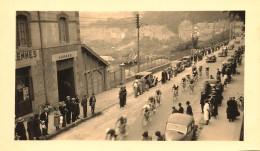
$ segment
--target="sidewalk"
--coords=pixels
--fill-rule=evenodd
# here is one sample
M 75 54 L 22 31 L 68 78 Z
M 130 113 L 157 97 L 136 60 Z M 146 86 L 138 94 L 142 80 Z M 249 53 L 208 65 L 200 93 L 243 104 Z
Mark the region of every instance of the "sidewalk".
M 224 97 L 222 104 L 223 105 L 218 108 L 218 115 L 216 119 L 213 116 L 210 120 L 209 125 L 204 125 L 199 136 L 198 137 L 197 141 L 209 141 L 207 140 L 214 141 L 238 141 L 240 140 L 240 136 L 244 113 L 239 109 L 240 114 L 234 122 L 230 122 L 227 118 L 226 110 L 227 106 L 227 102 L 230 96 L 231 97 L 236 97 L 239 95 L 236 93 L 240 93 L 244 94 L 244 56 L 242 60 L 242 65 L 236 69 L 241 73 L 237 75 L 233 75 L 232 78 L 231 82 L 228 86 L 223 93 L 223 97 Z M 230 52 L 233 54 L 234 50 Z

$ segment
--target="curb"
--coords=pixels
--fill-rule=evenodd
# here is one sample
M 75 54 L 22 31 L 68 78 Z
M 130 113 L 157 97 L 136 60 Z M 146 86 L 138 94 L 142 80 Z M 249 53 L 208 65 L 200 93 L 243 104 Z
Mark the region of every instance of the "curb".
M 94 115 L 90 117 L 79 120 L 81 121 L 76 122 L 77 124 L 78 125 L 72 124 L 74 123 L 68 125 L 68 126 L 65 127 L 60 129 L 59 131 L 54 132 L 54 133 L 47 136 L 46 135 L 46 140 L 49 140 L 60 134 L 69 130 L 74 127 L 75 127 L 80 124 L 86 121 L 96 117 L 97 116 L 101 115 L 104 113 L 101 111 L 99 112 L 98 112 Z

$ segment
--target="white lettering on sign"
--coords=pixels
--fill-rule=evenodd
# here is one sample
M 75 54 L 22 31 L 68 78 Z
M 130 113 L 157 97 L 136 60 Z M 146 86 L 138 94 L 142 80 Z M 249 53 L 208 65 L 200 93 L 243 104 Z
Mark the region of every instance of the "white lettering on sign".
M 58 54 L 52 55 L 52 61 L 64 60 L 65 59 L 72 58 L 77 56 L 77 51 L 72 51 L 74 52 L 70 52 Z
M 16 52 L 16 61 L 30 60 L 34 60 L 37 59 L 38 61 L 39 57 L 39 50 L 29 50 L 31 51 L 26 51 Z

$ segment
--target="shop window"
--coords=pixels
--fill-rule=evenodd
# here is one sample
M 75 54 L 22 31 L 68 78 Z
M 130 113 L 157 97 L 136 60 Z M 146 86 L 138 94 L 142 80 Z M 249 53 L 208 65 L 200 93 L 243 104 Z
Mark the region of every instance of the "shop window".
M 69 42 L 69 33 L 68 28 L 67 17 L 61 17 L 57 18 L 59 19 L 59 36 L 61 44 L 63 42 Z
M 27 13 L 17 13 L 18 15 L 16 17 L 16 34 L 17 46 L 26 46 L 30 47 L 31 45 L 30 35 L 29 30 L 29 26 L 28 22 L 29 18 L 29 14 Z
M 34 99 L 33 96 L 33 90 L 32 79 L 30 75 L 30 67 L 26 67 L 24 68 L 16 69 L 16 103 L 21 103 L 27 101 L 32 101 Z

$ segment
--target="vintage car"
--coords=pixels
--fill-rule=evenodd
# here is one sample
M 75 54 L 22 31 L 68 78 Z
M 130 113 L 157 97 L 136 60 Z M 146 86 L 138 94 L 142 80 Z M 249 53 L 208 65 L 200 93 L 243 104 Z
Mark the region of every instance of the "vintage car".
M 152 87 L 157 85 L 158 81 L 158 78 L 153 76 L 152 72 L 140 72 L 136 74 L 135 77 L 136 80 L 141 80 L 141 79 L 143 76 L 145 80 L 146 78 L 149 82 L 149 83 L 148 87 Z
M 240 44 L 240 40 L 235 40 L 234 44 L 235 43 L 236 44 Z
M 210 94 L 213 93 L 211 92 L 215 90 L 213 89 L 217 84 L 217 80 L 215 79 L 207 79 L 203 81 L 202 89 L 201 92 L 204 92 L 205 90 L 206 81 L 207 83 L 208 81 L 211 87 Z
M 216 62 L 217 59 L 215 55 L 213 54 L 211 54 L 207 56 L 206 60 L 207 64 L 209 62 Z
M 185 70 L 185 66 L 182 61 L 172 61 L 171 64 L 172 67 L 176 67 L 175 66 L 177 67 L 178 74 L 179 73 Z
M 185 56 L 182 58 L 183 64 L 184 62 L 185 67 L 190 67 L 192 64 L 191 56 Z
M 227 55 L 227 51 L 228 53 L 227 47 L 223 47 L 222 51 L 218 53 L 218 57 L 226 57 Z
M 194 140 L 196 137 L 197 125 L 195 125 L 194 118 L 195 117 L 185 114 L 179 113 L 175 113 L 170 115 L 167 121 L 165 129 L 165 140 L 168 141 L 179 141 L 190 140 Z

